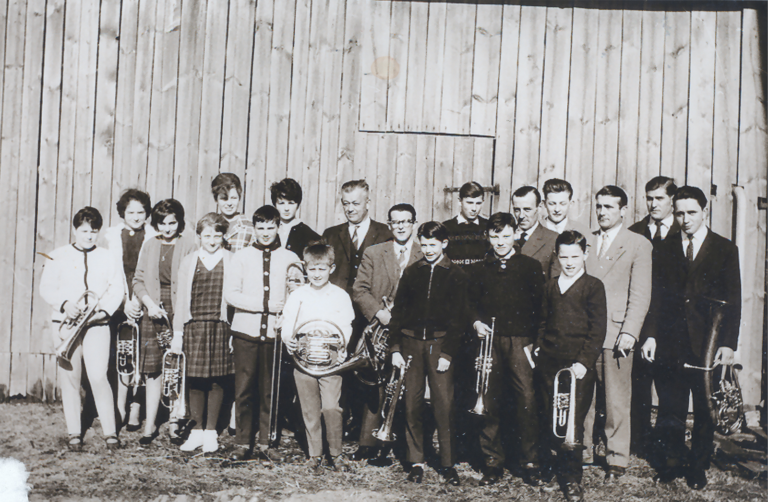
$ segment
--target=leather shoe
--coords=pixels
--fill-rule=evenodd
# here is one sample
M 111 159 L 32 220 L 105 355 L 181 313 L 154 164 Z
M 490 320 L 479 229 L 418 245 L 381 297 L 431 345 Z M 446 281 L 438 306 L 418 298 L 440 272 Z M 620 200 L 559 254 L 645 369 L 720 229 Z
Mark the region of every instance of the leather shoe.
M 351 455 L 350 459 L 353 461 L 360 461 L 365 460 L 372 459 L 376 457 L 378 453 L 378 449 L 374 447 L 363 446 L 359 446 L 357 450 Z
M 626 468 L 618 466 L 609 466 L 607 472 L 605 476 L 605 483 L 610 484 L 618 482 L 618 479 L 625 474 Z
M 393 459 L 389 458 L 388 454 L 382 451 L 379 455 L 374 458 L 368 460 L 367 464 L 372 466 L 379 467 L 387 467 L 393 465 Z
M 540 487 L 545 485 L 546 483 L 542 477 L 538 468 L 534 467 L 524 468 L 522 477 L 524 482 L 529 485 L 535 487 Z
M 581 484 L 576 482 L 568 482 L 565 487 L 565 495 L 566 499 L 570 502 L 579 502 L 584 500 L 583 491 Z
M 424 471 L 421 466 L 413 466 L 407 478 L 408 481 L 420 484 L 423 480 Z
M 487 486 L 495 484 L 500 481 L 500 474 L 499 469 L 492 467 L 487 467 L 482 478 L 479 482 L 479 486 Z
M 444 483 L 449 484 L 453 486 L 460 486 L 460 479 L 457 472 L 453 466 L 449 468 L 444 468 L 441 474 L 444 480 Z
M 234 461 L 243 461 L 248 459 L 250 455 L 250 448 L 247 446 L 236 446 L 230 455 L 230 459 Z
M 706 486 L 708 482 L 705 470 L 701 469 L 692 469 L 686 477 L 687 484 L 691 489 L 696 490 L 701 490 Z
M 656 484 L 667 484 L 672 482 L 679 477 L 678 469 L 673 468 L 666 468 L 659 471 L 653 478 L 653 482 Z

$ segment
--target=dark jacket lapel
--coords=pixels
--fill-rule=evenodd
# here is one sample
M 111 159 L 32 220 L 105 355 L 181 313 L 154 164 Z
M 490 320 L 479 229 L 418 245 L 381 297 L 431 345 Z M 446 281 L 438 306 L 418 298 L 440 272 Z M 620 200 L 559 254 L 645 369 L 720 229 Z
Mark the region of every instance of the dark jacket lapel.
M 347 262 L 351 261 L 351 256 L 352 242 L 351 238 L 349 234 L 349 229 L 348 224 L 342 224 L 339 228 L 339 238 L 341 242 L 344 251 L 346 255 Z
M 543 227 L 540 223 L 536 228 L 536 229 L 530 237 L 525 243 L 523 247 L 528 252 L 524 253 L 529 256 L 533 256 L 545 245 L 542 227 Z
M 696 256 L 690 266 L 689 270 L 689 274 L 693 274 L 700 266 L 702 262 L 706 261 L 707 257 L 712 249 L 712 232 L 708 228 L 707 234 Z

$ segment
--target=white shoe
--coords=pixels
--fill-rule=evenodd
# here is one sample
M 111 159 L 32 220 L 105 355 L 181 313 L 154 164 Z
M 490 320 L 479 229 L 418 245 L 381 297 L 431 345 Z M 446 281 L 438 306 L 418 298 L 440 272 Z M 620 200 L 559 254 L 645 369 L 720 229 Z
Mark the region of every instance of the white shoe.
M 205 438 L 204 431 L 197 429 L 193 429 L 190 434 L 186 442 L 181 445 L 180 448 L 181 451 L 190 452 L 195 450 L 199 448 L 205 444 Z
M 203 448 L 203 452 L 214 452 L 218 450 L 218 435 L 216 430 L 205 430 L 203 436 L 203 442 L 202 444 Z

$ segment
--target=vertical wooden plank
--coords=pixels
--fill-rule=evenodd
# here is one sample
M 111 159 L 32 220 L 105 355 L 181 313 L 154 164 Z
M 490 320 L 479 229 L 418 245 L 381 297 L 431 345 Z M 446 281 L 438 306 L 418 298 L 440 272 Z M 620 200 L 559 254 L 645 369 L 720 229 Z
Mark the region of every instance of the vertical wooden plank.
M 687 141 L 689 72 L 690 44 L 690 12 L 667 12 L 665 22 L 666 31 L 665 46 L 663 93 L 661 159 L 661 174 L 672 177 L 681 185 L 686 181 L 686 145 Z
M 27 396 L 32 396 L 42 401 L 44 398 L 44 379 L 43 360 L 44 356 L 41 354 L 29 354 L 27 360 L 27 375 L 26 379 L 27 383 L 26 392 Z
M 496 117 L 498 102 L 499 76 L 500 72 L 499 63 L 500 59 L 503 10 L 503 5 L 478 5 L 475 33 L 471 112 L 470 134 L 493 136 L 496 131 Z
M 372 188 L 369 195 L 369 211 L 374 213 L 379 194 L 375 188 L 377 177 L 377 170 L 380 157 L 384 154 L 383 145 L 384 141 L 382 133 L 366 133 L 365 145 L 366 147 L 365 155 L 363 164 L 358 179 L 365 179 Z M 340 190 L 337 190 L 337 197 L 340 197 Z
M 0 352 L 0 403 L 5 402 L 10 396 L 11 366 L 11 354 L 8 352 Z
M 26 396 L 27 385 L 27 371 L 28 357 L 32 355 L 27 353 L 13 352 L 11 354 L 9 396 Z
M 635 215 L 646 215 L 645 196 L 645 184 L 652 178 L 660 174 L 662 106 L 663 100 L 658 98 L 663 95 L 665 13 L 647 11 L 642 14 L 641 68 L 640 77 L 640 101 L 638 121 L 637 155 L 635 193 Z
M 458 136 L 454 140 L 453 169 L 452 167 L 453 177 L 451 187 L 460 187 L 466 182 L 474 181 L 473 174 L 474 146 L 475 138 Z M 455 216 L 459 211 L 458 193 L 453 193 L 446 197 L 446 204 L 450 204 L 447 209 L 449 210 L 450 217 Z
M 26 17 L 26 2 L 12 3 L 8 7 L 5 60 L 3 65 L 4 85 L 0 142 L 0 186 L 4 187 L 4 199 L 7 211 L 0 220 L 0 230 L 4 236 L 15 236 L 17 223 L 17 205 L 20 187 L 20 172 L 33 170 L 35 166 L 20 166 L 20 140 L 22 129 L 22 101 L 24 82 L 24 56 Z M 0 351 L 28 352 L 28 333 L 18 333 L 12 330 L 12 324 L 14 289 L 24 285 L 7 280 L 14 277 L 15 245 L 10 243 L 0 248 L 0 272 L 7 282 L 0 292 Z M 16 384 L 13 371 L 11 382 L 12 391 Z
M 435 162 L 434 177 L 433 213 L 432 218 L 436 221 L 444 221 L 454 216 L 451 212 L 452 210 L 452 194 L 444 192 L 444 188 L 453 187 L 454 145 L 456 137 L 452 136 L 436 136 L 435 145 L 434 164 Z
M 410 14 L 412 2 L 392 2 L 390 26 L 390 34 L 388 54 L 397 71 L 392 73 L 387 81 L 387 102 L 386 131 L 404 131 L 406 111 L 406 87 L 409 68 L 409 48 Z
M 426 130 L 422 119 L 422 109 L 425 92 L 425 82 L 427 63 L 427 27 L 429 20 L 429 14 L 430 4 L 421 2 L 411 2 L 410 23 L 410 34 L 408 42 L 408 66 L 405 103 L 405 111 L 404 130 L 418 132 Z
M 434 181 L 435 167 L 435 149 L 436 137 L 432 135 L 416 135 L 416 142 L 415 174 L 414 195 L 411 202 L 416 210 L 417 221 L 422 223 L 436 219 L 433 215 L 433 201 L 436 194 L 436 185 Z
M 390 206 L 401 203 L 408 203 L 414 205 L 416 190 L 418 148 L 417 143 L 420 135 L 402 134 L 404 135 L 397 135 L 397 147 L 396 176 L 394 196 Z M 383 218 L 388 215 L 386 213 L 381 216 Z M 388 206 L 385 211 L 389 210 Z
M 251 84 L 248 152 L 246 169 L 245 202 L 245 214 L 252 214 L 259 207 L 263 205 L 266 190 L 265 181 L 266 164 L 269 99 L 269 87 L 271 67 L 271 51 L 273 31 L 273 18 L 274 0 L 266 0 L 257 3 L 255 18 L 255 27 L 253 61 L 252 68 L 259 70 L 252 71 Z M 301 142 L 298 139 L 291 147 L 299 146 Z M 310 27 L 307 25 L 307 34 Z
M 201 122 L 202 98 L 205 58 L 206 40 L 213 36 L 223 38 L 220 34 L 214 35 L 207 31 L 208 24 L 206 12 L 206 5 L 213 7 L 214 1 L 196 0 L 188 0 L 183 2 L 181 14 L 179 56 L 178 54 L 177 105 L 179 110 L 183 111 L 176 122 L 175 140 L 172 145 L 174 150 L 173 189 L 173 197 L 183 204 L 187 221 L 190 226 L 196 221 L 198 196 L 197 187 L 200 158 L 201 124 L 205 127 L 206 133 L 215 134 L 216 125 L 209 122 Z
M 617 185 L 625 189 L 634 204 L 630 203 L 626 217 L 627 221 L 634 221 L 645 214 L 645 210 L 636 211 L 644 206 L 644 194 L 637 200 L 636 179 L 636 170 L 638 162 L 638 152 L 641 63 L 642 25 L 642 12 L 626 10 L 623 16 L 620 105 L 619 116 L 619 134 Z
M 517 108 L 515 122 L 514 163 L 512 173 L 512 190 L 525 185 L 535 185 L 537 180 L 539 157 L 544 50 L 544 41 L 546 30 L 546 7 L 523 6 L 521 10 L 518 73 Z
M 738 166 L 738 183 L 745 188 L 747 201 L 746 208 L 739 207 L 736 211 L 744 211 L 746 218 L 746 248 L 739 254 L 744 258 L 741 264 L 742 286 L 742 323 L 738 349 L 739 359 L 744 368 L 739 377 L 745 403 L 758 403 L 761 399 L 762 338 L 760 334 L 763 323 L 765 280 L 763 275 L 766 253 L 766 213 L 757 209 L 757 197 L 766 197 L 766 178 L 768 171 L 768 135 L 766 131 L 765 99 L 762 76 L 764 56 L 761 45 L 756 10 L 744 9 L 742 21 L 742 68 L 740 136 Z
M 199 147 L 197 162 L 197 175 L 192 189 L 196 189 L 197 207 L 195 218 L 189 222 L 196 221 L 214 208 L 210 187 L 212 179 L 219 173 L 219 165 L 221 142 L 226 44 L 226 38 L 220 34 L 226 33 L 228 0 L 208 0 L 207 7 L 202 89 L 202 101 L 200 118 Z M 182 170 L 185 166 L 179 166 Z
M 243 182 L 245 176 L 246 154 L 248 142 L 248 121 L 250 86 L 252 67 L 256 0 L 242 0 L 229 3 L 229 17 L 226 52 L 226 71 L 224 85 L 224 104 L 221 143 L 221 159 L 220 168 L 221 172 L 231 172 L 237 174 Z
M 705 194 L 709 194 L 712 174 L 712 166 L 715 78 L 715 57 L 716 13 L 696 11 L 691 15 L 690 58 L 690 79 L 689 100 L 687 170 L 687 183 L 701 188 Z
M 594 194 L 603 186 L 616 183 L 618 140 L 618 128 L 621 69 L 621 43 L 622 11 L 606 10 L 598 13 L 598 39 L 597 90 L 595 108 L 595 130 L 594 157 L 592 167 L 592 186 Z M 597 228 L 596 221 L 592 221 L 591 228 Z
M 518 77 L 517 73 L 518 65 L 518 55 L 520 28 L 520 6 L 505 5 L 503 9 L 500 66 L 504 71 L 500 72 L 499 82 L 496 136 L 500 140 L 497 142 L 494 162 L 495 170 L 494 176 L 500 187 L 500 194 L 498 200 L 493 206 L 500 211 L 506 211 L 510 210 L 512 187 L 512 171 L 515 136 L 515 116 L 516 110 Z
M 294 51 L 291 86 L 291 99 L 288 152 L 288 176 L 301 183 L 304 170 L 303 161 L 303 143 L 305 111 L 305 106 L 307 94 L 307 74 L 309 66 L 309 45 L 311 0 L 297 0 L 296 7 L 295 33 L 294 40 Z M 307 204 L 302 204 L 299 217 L 304 218 L 311 213 L 314 209 L 303 209 Z M 303 189 L 307 188 L 302 185 Z
M 736 183 L 736 171 L 733 167 L 738 165 L 739 127 L 739 103 L 741 56 L 741 12 L 737 11 L 717 12 L 715 68 L 714 128 L 713 135 L 712 184 L 717 187 L 717 194 L 710 199 L 710 218 L 712 230 L 729 238 L 732 234 L 733 201 L 730 186 Z
M 3 2 L 0 6 L 0 42 L 0 62 L 5 60 L 6 47 L 7 29 L 9 10 L 9 4 L 12 2 Z M 0 71 L 0 116 L 2 113 L 2 108 L 4 100 L 4 93 L 5 89 L 4 85 L 4 77 Z
M 44 401 L 50 404 L 55 402 L 58 400 L 57 371 L 58 366 L 56 356 L 52 355 L 44 355 L 43 358 L 44 386 Z
M 472 168 L 472 172 L 471 179 L 479 183 L 485 187 L 494 185 L 493 161 L 494 147 L 495 138 L 474 138 Z M 487 217 L 493 212 L 497 212 L 494 206 L 492 211 L 492 197 L 490 193 L 486 195 L 481 214 Z
M 426 68 L 422 109 L 422 123 L 424 132 L 435 132 L 440 131 L 440 112 L 442 105 L 442 78 L 445 67 L 446 9 L 446 3 L 429 3 L 427 34 Z
M 592 172 L 594 148 L 595 114 L 595 104 L 597 80 L 598 48 L 598 10 L 575 8 L 573 16 L 573 33 L 571 67 L 575 70 L 571 74 L 571 81 L 570 85 L 565 177 L 572 185 L 574 192 L 574 203 L 568 217 L 589 226 L 592 203 Z
M 386 214 L 388 209 L 395 203 L 394 199 L 396 184 L 396 170 L 398 158 L 398 134 L 381 134 L 380 140 L 377 170 L 377 174 L 375 180 L 369 180 L 372 192 L 375 193 L 375 206 L 371 206 L 371 215 L 374 220 L 379 221 L 386 221 Z
M 543 93 L 542 102 L 540 157 L 539 164 L 538 183 L 539 187 L 549 178 L 562 178 L 565 173 L 565 166 L 568 102 L 573 14 L 572 9 L 548 7 L 546 17 L 546 45 L 544 59 Z
M 362 73 L 360 93 L 360 130 L 369 131 L 381 131 L 385 129 L 387 109 L 387 95 L 388 79 L 391 74 L 396 71 L 396 66 L 392 64 L 388 54 L 389 46 L 389 32 L 391 9 L 391 2 L 370 0 L 364 0 L 363 27 L 363 41 L 361 59 L 361 69 Z
M 460 134 L 468 134 L 470 127 L 470 113 L 472 101 L 472 80 L 474 37 L 474 32 L 477 10 L 477 6 L 473 4 L 447 3 L 446 10 L 445 64 L 442 75 L 443 79 L 440 121 L 440 129 L 441 133 Z

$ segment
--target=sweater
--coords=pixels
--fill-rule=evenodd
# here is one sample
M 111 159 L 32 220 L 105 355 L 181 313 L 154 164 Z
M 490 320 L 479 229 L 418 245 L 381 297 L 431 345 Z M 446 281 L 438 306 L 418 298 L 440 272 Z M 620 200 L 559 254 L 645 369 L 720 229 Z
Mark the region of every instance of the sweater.
M 491 249 L 487 240 L 487 224 L 488 220 L 478 215 L 477 223 L 465 222 L 467 223 L 459 223 L 458 216 L 442 223 L 449 232 L 449 243 L 445 251 L 453 263 L 463 267 L 482 261 L 486 254 Z
M 162 246 L 161 239 L 157 237 L 146 241 L 142 247 L 139 257 L 133 284 L 134 295 L 143 303 L 142 297 L 149 296 L 158 306 L 160 302 L 160 273 L 159 268 L 160 254 Z M 173 309 L 177 309 L 178 271 L 183 258 L 196 250 L 195 238 L 188 234 L 182 234 L 176 241 L 172 255 L 172 275 L 171 290 Z

